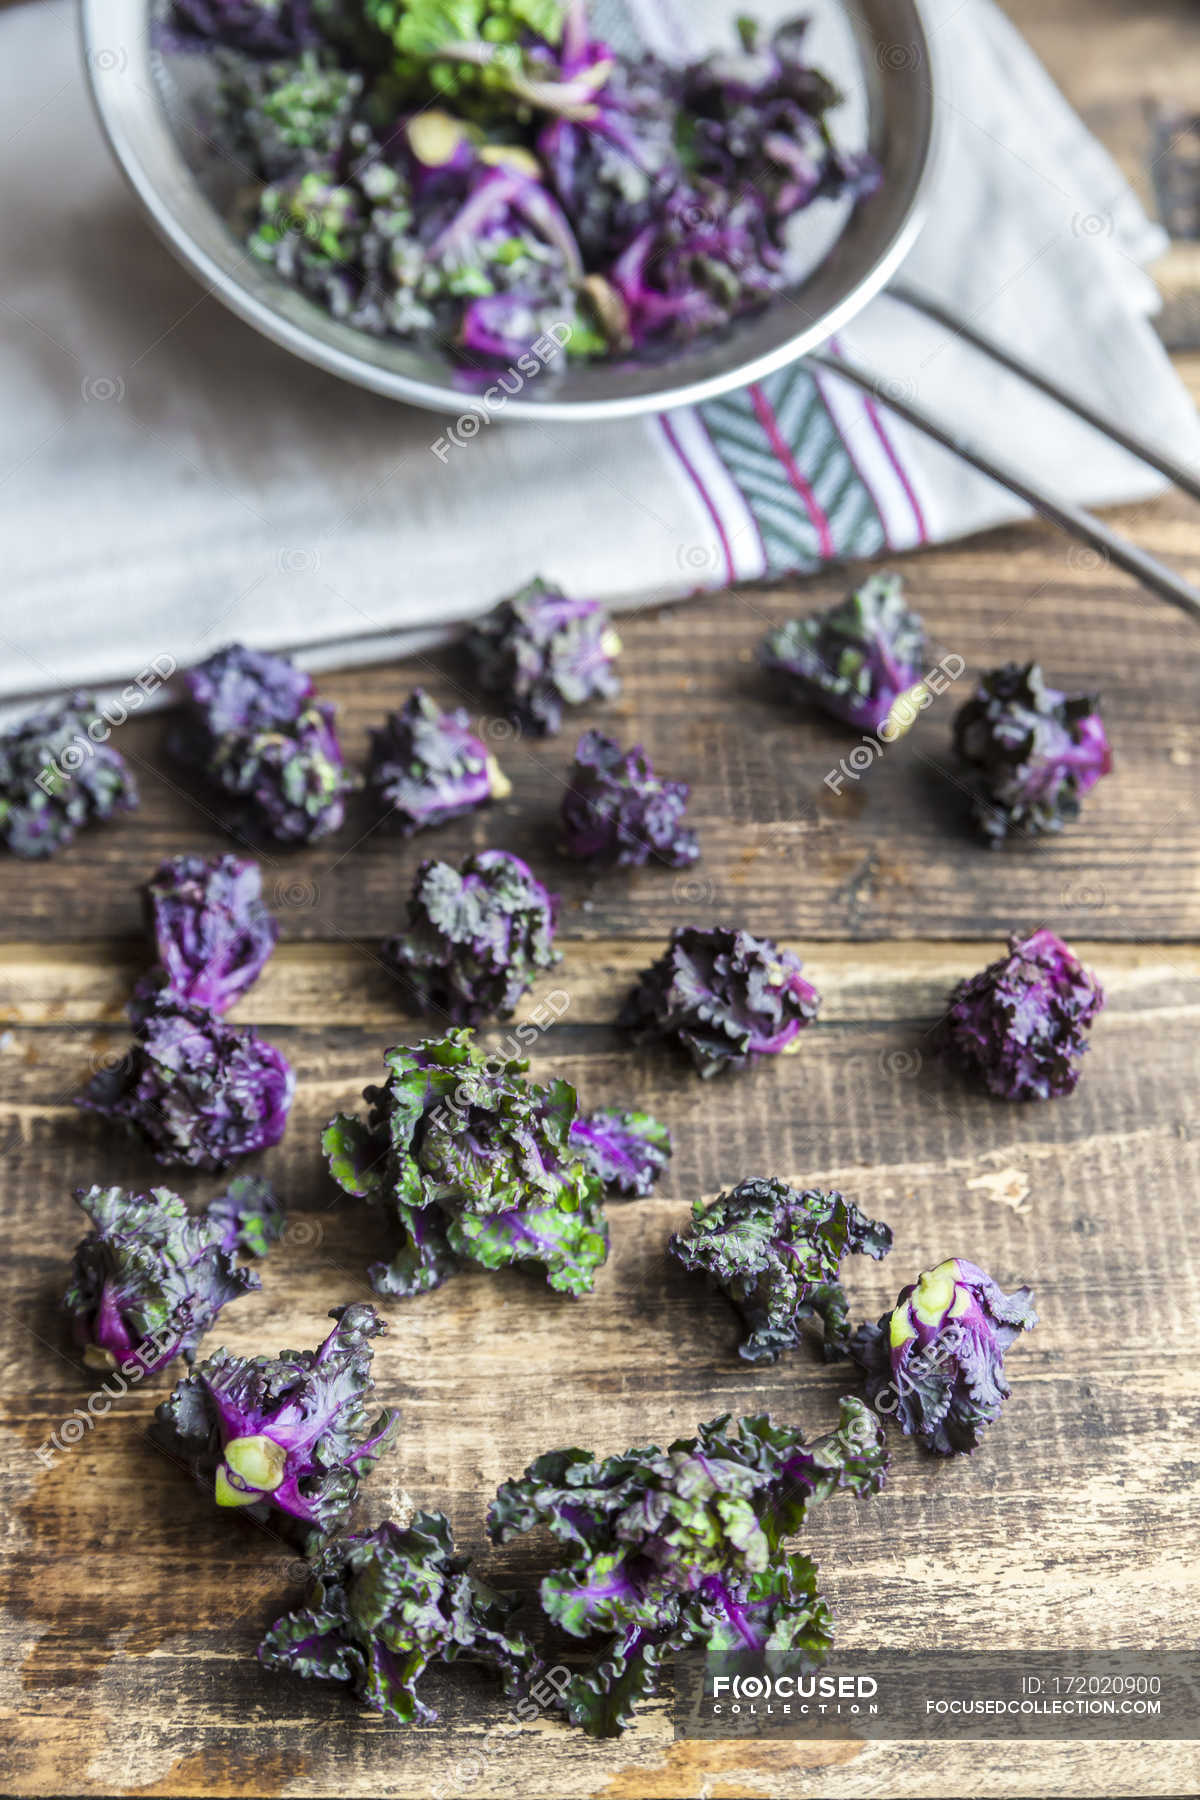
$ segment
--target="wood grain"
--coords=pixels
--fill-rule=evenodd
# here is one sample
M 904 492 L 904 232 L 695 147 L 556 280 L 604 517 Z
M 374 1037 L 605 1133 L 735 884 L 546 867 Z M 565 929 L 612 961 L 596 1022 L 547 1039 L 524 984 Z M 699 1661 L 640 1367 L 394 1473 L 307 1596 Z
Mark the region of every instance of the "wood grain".
M 834 793 L 824 780 L 860 739 L 780 700 L 753 662 L 755 647 L 770 624 L 843 591 L 840 574 L 777 593 L 738 592 L 623 620 L 625 693 L 613 706 L 583 709 L 577 725 L 601 724 L 626 741 L 642 740 L 662 770 L 693 783 L 692 812 L 704 859 L 682 876 L 657 867 L 600 879 L 557 856 L 554 847 L 576 725 L 553 740 L 492 737 L 514 790 L 509 802 L 436 834 L 406 843 L 377 828 L 363 799 L 339 836 L 304 851 L 266 856 L 266 887 L 290 938 L 380 938 L 399 927 L 418 861 L 497 843 L 528 857 L 563 898 L 564 936 L 665 935 L 682 916 L 790 936 L 871 939 L 1002 934 L 1047 919 L 1073 934 L 1180 941 L 1200 935 L 1200 745 L 1196 744 L 1194 696 L 1200 688 L 1200 633 L 1115 577 L 1078 568 L 1064 543 L 1035 528 L 999 534 L 989 548 L 953 548 L 907 561 L 912 596 L 941 646 L 965 659 L 969 671 L 1035 655 L 1060 686 L 1103 693 L 1118 769 L 1090 795 L 1081 821 L 1058 839 L 1023 840 L 991 851 L 977 841 L 950 748 L 950 717 L 968 689 L 969 673 L 869 769 Z M 215 851 L 229 843 L 162 752 L 163 719 L 134 720 L 120 737 L 140 776 L 144 802 L 138 820 L 87 833 L 54 863 L 5 869 L 4 916 L 15 935 L 59 939 L 129 935 L 139 928 L 136 888 L 163 855 L 184 849 Z M 460 675 L 451 656 L 324 679 L 321 689 L 340 702 L 347 753 L 362 756 L 368 729 L 422 680 L 443 701 L 464 699 Z M 1200 550 L 1200 531 L 1165 508 L 1139 509 L 1134 528 L 1151 547 Z
M 573 946 L 557 979 L 571 999 L 565 1018 L 540 1041 L 534 1062 L 577 1083 L 590 1104 L 637 1096 L 673 1123 L 678 1152 L 659 1198 L 611 1207 L 614 1253 L 591 1298 L 570 1304 L 525 1277 L 463 1276 L 427 1300 L 392 1307 L 377 1362 L 380 1391 L 406 1414 L 401 1450 L 371 1478 L 363 1510 L 372 1520 L 411 1503 L 446 1507 L 462 1545 L 524 1591 L 546 1567 L 541 1543 L 488 1552 L 481 1517 L 494 1485 L 564 1435 L 602 1451 L 691 1430 L 701 1416 L 766 1409 L 817 1430 L 830 1423 L 847 1375 L 804 1354 L 755 1372 L 737 1362 L 733 1315 L 663 1255 L 691 1200 L 758 1169 L 839 1185 L 898 1230 L 892 1266 L 849 1271 L 855 1308 L 870 1317 L 916 1269 L 957 1250 L 980 1258 L 1005 1285 L 1033 1278 L 1043 1323 L 1013 1357 L 1016 1398 L 977 1459 L 943 1469 L 901 1443 L 884 1497 L 815 1514 L 809 1534 L 848 1645 L 941 1643 L 949 1615 L 998 1644 L 1185 1646 L 1193 1642 L 1194 1568 L 1180 1569 L 1179 1548 L 1195 1532 L 1200 1284 L 1187 1217 L 1200 1169 L 1200 950 L 1159 953 L 1106 942 L 1082 946 L 1111 993 L 1084 1083 L 1070 1104 L 1014 1109 L 968 1092 L 920 1051 L 948 984 L 979 960 L 973 943 L 808 947 L 827 1005 L 799 1055 L 709 1090 L 667 1058 L 622 1052 L 608 1022 L 645 945 L 623 941 Z M 430 1680 L 443 1723 L 408 1736 L 361 1714 L 338 1692 L 268 1677 L 251 1660 L 256 1637 L 289 1593 L 295 1553 L 243 1519 L 225 1519 L 143 1437 L 160 1382 L 127 1396 L 48 1471 L 33 1456 L 88 1392 L 53 1310 L 77 1224 L 68 1191 L 95 1176 L 145 1185 L 155 1167 L 68 1104 L 96 1058 L 119 1045 L 114 970 L 77 949 L 18 948 L 0 969 L 5 1125 L 16 1132 L 0 1176 L 14 1301 L 0 1316 L 11 1577 L 6 1628 L 10 1789 L 19 1793 L 295 1794 L 464 1792 L 472 1755 L 504 1709 L 469 1675 Z M 282 952 L 246 1010 L 296 1063 L 301 1088 L 288 1140 L 263 1163 L 294 1209 L 289 1236 L 266 1267 L 264 1290 L 228 1309 L 218 1335 L 237 1351 L 318 1339 L 328 1305 L 368 1294 L 361 1270 L 387 1239 L 372 1216 L 335 1201 L 315 1147 L 318 1125 L 377 1072 L 381 1050 L 402 1025 L 355 946 L 306 945 Z M 662 1703 L 619 1745 L 596 1746 L 553 1724 L 493 1737 L 472 1792 L 482 1794 L 903 1793 L 968 1792 L 1129 1792 L 1131 1747 L 989 1747 L 987 1786 L 971 1748 L 674 1744 Z M 1136 1784 L 1148 1793 L 1184 1791 L 1196 1770 L 1187 1746 L 1160 1746 Z M 179 1185 L 198 1199 L 212 1184 L 190 1178 Z
M 447 1510 L 462 1548 L 530 1597 L 548 1559 L 540 1540 L 489 1550 L 482 1517 L 496 1483 L 568 1438 L 603 1452 L 686 1431 L 720 1411 L 760 1411 L 822 1430 L 848 1377 L 804 1352 L 757 1372 L 738 1362 L 732 1313 L 663 1255 L 691 1200 L 759 1171 L 838 1186 L 897 1230 L 891 1262 L 846 1270 L 855 1313 L 872 1317 L 921 1266 L 961 1251 L 1008 1284 L 1031 1280 L 1043 1322 L 1012 1354 L 1013 1402 L 975 1459 L 942 1468 L 899 1441 L 889 1486 L 877 1501 L 819 1508 L 807 1529 L 845 1644 L 1192 1648 L 1198 1596 L 1200 1273 L 1194 1218 L 1200 1159 L 1200 744 L 1200 637 L 1171 612 L 1033 524 L 906 560 L 913 596 L 942 647 L 976 669 L 1035 654 L 1064 686 L 1102 690 L 1118 763 L 1069 834 L 988 853 L 971 838 L 947 749 L 954 694 L 838 799 L 823 778 L 856 740 L 780 703 L 754 668 L 754 647 L 769 625 L 840 592 L 845 575 L 645 612 L 626 621 L 623 697 L 578 719 L 644 742 L 666 773 L 690 780 L 704 858 L 695 870 L 588 878 L 555 855 L 555 823 L 573 740 L 493 741 L 515 787 L 502 809 L 408 846 L 377 831 L 360 803 L 343 835 L 307 853 L 266 858 L 267 895 L 283 922 L 284 946 L 238 1013 L 284 1047 L 300 1078 L 287 1140 L 262 1163 L 292 1207 L 288 1236 L 264 1267 L 264 1287 L 223 1314 L 218 1339 L 241 1351 L 317 1342 L 330 1305 L 367 1295 L 364 1266 L 388 1244 L 383 1222 L 335 1199 L 317 1149 L 318 1126 L 378 1074 L 385 1045 L 417 1034 L 377 956 L 423 856 L 500 843 L 526 855 L 563 895 L 563 965 L 539 987 L 567 994 L 565 1016 L 534 1048 L 536 1071 L 563 1073 L 592 1105 L 637 1099 L 671 1123 L 678 1151 L 657 1198 L 611 1206 L 613 1253 L 592 1297 L 569 1303 L 523 1275 L 464 1275 L 424 1301 L 392 1306 L 377 1361 L 380 1396 L 404 1409 L 403 1441 L 363 1490 L 368 1522 L 419 1504 Z M 242 1517 L 222 1517 L 144 1437 L 163 1379 L 128 1394 L 47 1469 L 35 1455 L 90 1392 L 56 1311 L 79 1221 L 70 1190 L 94 1179 L 146 1186 L 162 1172 L 70 1103 L 92 1069 L 125 1041 L 121 1008 L 143 959 L 136 889 L 164 854 L 229 847 L 162 754 L 163 721 L 147 718 L 121 734 L 144 779 L 143 811 L 43 867 L 5 862 L 0 879 L 0 1432 L 0 1547 L 0 1791 L 22 1796 L 509 1796 L 530 1800 L 835 1796 L 1193 1794 L 1200 1786 L 1196 1745 L 674 1743 L 665 1698 L 620 1743 L 597 1745 L 549 1720 L 509 1730 L 493 1690 L 467 1670 L 428 1679 L 440 1724 L 407 1733 L 364 1713 L 336 1689 L 267 1676 L 252 1659 L 260 1631 L 294 1590 L 295 1553 Z M 611 1024 L 628 984 L 680 918 L 746 924 L 798 949 L 825 1002 L 797 1057 L 704 1087 L 669 1057 L 628 1050 Z M 1110 994 L 1077 1096 L 1046 1107 L 1006 1107 L 965 1089 L 928 1055 L 928 1033 L 954 980 L 990 959 L 1006 931 L 1044 921 L 1073 938 Z M 1194 102 L 1200 71 L 1200 11 L 1188 0 L 1011 0 L 1008 9 L 1148 200 L 1148 101 Z M 326 678 L 350 748 L 420 680 L 443 700 L 469 700 L 452 657 Z M 1117 524 L 1200 580 L 1200 516 L 1176 498 L 1117 512 Z M 1200 344 L 1200 261 L 1178 246 L 1163 267 L 1169 341 Z M 186 1177 L 175 1185 L 198 1201 L 216 1184 Z M 1200 356 L 1178 367 L 1200 394 Z

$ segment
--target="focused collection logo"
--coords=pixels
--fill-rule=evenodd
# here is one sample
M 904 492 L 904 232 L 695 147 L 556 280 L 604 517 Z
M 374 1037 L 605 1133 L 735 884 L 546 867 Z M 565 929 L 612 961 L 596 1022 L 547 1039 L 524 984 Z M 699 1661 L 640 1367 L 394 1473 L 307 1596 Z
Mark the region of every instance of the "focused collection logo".
M 871 1716 L 878 1713 L 878 1680 L 868 1675 L 815 1673 L 774 1675 L 765 1673 L 714 1675 L 706 1685 L 713 1716 L 736 1715 L 747 1709 L 753 1714 L 763 1710 L 788 1716 L 831 1715 Z

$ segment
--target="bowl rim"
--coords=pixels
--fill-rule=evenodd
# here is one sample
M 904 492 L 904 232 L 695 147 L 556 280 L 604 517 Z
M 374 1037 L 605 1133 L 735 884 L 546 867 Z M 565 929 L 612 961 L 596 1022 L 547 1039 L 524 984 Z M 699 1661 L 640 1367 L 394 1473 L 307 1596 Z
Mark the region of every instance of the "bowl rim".
M 447 360 L 445 383 L 386 366 L 356 351 L 356 343 L 388 345 L 340 322 L 250 257 L 195 179 L 170 124 L 158 86 L 150 37 L 151 0 L 81 0 L 79 16 L 85 69 L 96 114 L 117 164 L 155 230 L 179 261 L 227 308 L 264 336 L 307 363 L 372 392 L 442 415 L 489 414 L 491 405 L 468 387 L 453 387 L 454 366 Z M 664 362 L 662 387 L 598 398 L 524 399 L 501 389 L 503 417 L 552 423 L 630 419 L 694 405 L 761 381 L 824 345 L 884 289 L 906 260 L 928 218 L 931 187 L 944 141 L 939 50 L 923 9 L 926 0 L 898 0 L 908 15 L 888 43 L 876 43 L 876 65 L 893 84 L 899 78 L 919 100 L 915 148 L 905 173 L 907 196 L 888 222 L 876 255 L 863 272 L 805 325 L 755 356 L 732 357 L 709 375 L 673 381 Z M 870 30 L 862 7 L 831 0 L 849 18 L 861 47 Z M 897 0 L 884 0 L 884 10 L 894 13 Z M 903 52 L 897 59 L 884 60 L 890 48 Z M 811 273 L 819 276 L 828 256 Z

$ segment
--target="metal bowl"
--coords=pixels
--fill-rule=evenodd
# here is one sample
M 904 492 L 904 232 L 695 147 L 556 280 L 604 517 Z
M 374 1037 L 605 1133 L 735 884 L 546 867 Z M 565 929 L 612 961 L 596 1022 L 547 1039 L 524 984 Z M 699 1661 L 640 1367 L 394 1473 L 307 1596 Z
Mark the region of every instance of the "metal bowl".
M 900 266 L 922 227 L 933 157 L 935 126 L 933 52 L 917 0 L 808 0 L 815 25 L 840 29 L 849 50 L 833 71 L 848 95 L 847 114 L 857 116 L 858 134 L 883 166 L 883 182 L 873 197 L 839 214 L 822 203 L 824 242 L 814 239 L 808 273 L 768 307 L 669 355 L 575 365 L 564 358 L 505 404 L 505 417 L 575 420 L 627 417 L 698 402 L 762 378 L 825 343 L 880 291 Z M 249 255 L 225 223 L 212 151 L 198 121 L 195 100 L 174 77 L 172 59 L 151 45 L 152 0 L 82 0 L 85 60 L 100 121 L 131 186 L 168 246 L 218 298 L 250 325 L 313 365 L 386 396 L 437 411 L 459 413 L 469 406 L 481 379 L 432 346 L 378 338 L 339 323 Z

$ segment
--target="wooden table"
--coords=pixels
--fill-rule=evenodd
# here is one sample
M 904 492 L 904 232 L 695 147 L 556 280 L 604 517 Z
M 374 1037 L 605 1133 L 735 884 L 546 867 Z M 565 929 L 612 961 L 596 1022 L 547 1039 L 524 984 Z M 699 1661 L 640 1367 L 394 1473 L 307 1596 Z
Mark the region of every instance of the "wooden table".
M 609 1451 L 685 1433 L 716 1413 L 761 1411 L 824 1430 L 849 1376 L 803 1352 L 756 1372 L 737 1361 L 733 1315 L 662 1253 L 693 1198 L 762 1172 L 841 1188 L 897 1231 L 891 1263 L 847 1269 L 855 1312 L 872 1318 L 918 1270 L 954 1252 L 977 1258 L 1007 1287 L 1031 1280 L 1043 1322 L 1011 1356 L 1015 1398 L 977 1457 L 941 1467 L 898 1440 L 885 1495 L 817 1510 L 807 1531 L 846 1646 L 1193 1647 L 1197 1601 L 1200 1297 L 1194 1214 L 1200 1158 L 1200 742 L 1200 635 L 1119 578 L 1088 569 L 1054 533 L 1032 526 L 910 561 L 911 593 L 938 640 L 975 668 L 1035 652 L 1065 687 L 1101 687 L 1119 766 L 1064 838 L 990 854 L 971 839 L 946 761 L 950 701 L 839 799 L 822 782 L 840 738 L 768 697 L 751 659 L 766 625 L 838 594 L 841 578 L 645 613 L 626 623 L 625 692 L 616 706 L 589 713 L 690 781 L 704 856 L 696 871 L 590 878 L 558 863 L 550 848 L 572 736 L 509 750 L 513 798 L 490 815 L 406 847 L 355 815 L 343 836 L 306 854 L 266 859 L 266 893 L 283 920 L 284 946 L 237 1016 L 260 1026 L 297 1065 L 300 1090 L 286 1142 L 265 1164 L 294 1210 L 288 1239 L 264 1267 L 264 1288 L 225 1313 L 217 1337 L 239 1352 L 319 1341 L 329 1305 L 369 1296 L 363 1270 L 380 1243 L 359 1209 L 336 1204 L 317 1146 L 318 1126 L 379 1074 L 384 1047 L 413 1033 L 376 958 L 421 857 L 498 843 L 530 856 L 564 894 L 561 970 L 569 1011 L 535 1049 L 536 1072 L 566 1075 L 591 1103 L 646 1103 L 674 1127 L 677 1155 L 657 1198 L 611 1206 L 613 1253 L 592 1297 L 572 1303 L 517 1275 L 465 1275 L 426 1300 L 395 1305 L 376 1359 L 380 1393 L 405 1412 L 401 1446 L 367 1484 L 362 1515 L 371 1522 L 412 1502 L 447 1510 L 461 1546 L 527 1590 L 548 1564 L 540 1541 L 489 1552 L 482 1519 L 495 1484 L 561 1441 Z M 121 734 L 144 777 L 143 811 L 44 867 L 5 861 L 0 892 L 3 1106 L 5 1456 L 0 1521 L 11 1557 L 3 1620 L 1 1787 L 21 1794 L 687 1796 L 1193 1793 L 1200 1779 L 1195 1746 L 674 1743 L 665 1699 L 620 1742 L 599 1745 L 548 1721 L 483 1739 L 505 1710 L 483 1680 L 429 1678 L 441 1725 L 407 1732 L 362 1713 L 337 1689 L 265 1675 L 252 1650 L 289 1591 L 294 1555 L 243 1518 L 218 1514 L 143 1437 L 162 1381 L 131 1392 L 48 1469 L 34 1455 L 88 1393 L 55 1308 L 80 1222 L 69 1195 L 82 1182 L 151 1183 L 156 1167 L 70 1105 L 91 1069 L 125 1040 L 121 1008 L 141 962 L 136 887 L 166 853 L 227 847 L 165 764 L 158 720 Z M 631 979 L 680 919 L 743 924 L 800 950 L 825 1002 L 798 1056 L 707 1086 L 662 1055 L 628 1052 L 611 1023 Z M 950 983 L 993 957 L 1005 932 L 1045 922 L 1072 938 L 1110 994 L 1075 1098 L 1024 1109 L 968 1093 L 921 1053 Z M 1196 94 L 1200 17 L 1185 5 L 1023 0 L 1009 8 L 1137 176 L 1144 94 Z M 350 748 L 418 679 L 451 700 L 454 666 L 440 660 L 327 679 Z M 1165 500 L 1119 521 L 1200 578 L 1196 511 Z M 175 1183 L 198 1199 L 213 1182 Z

